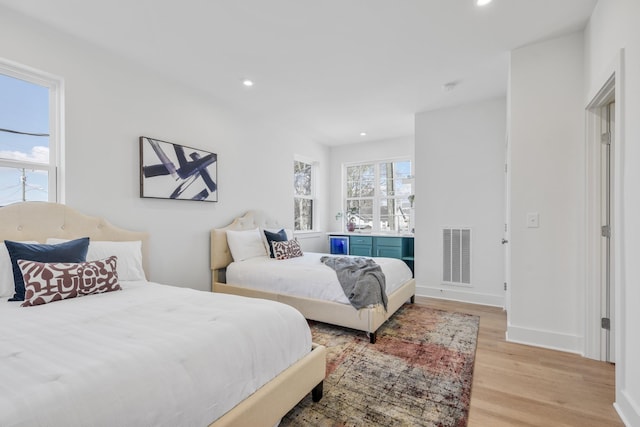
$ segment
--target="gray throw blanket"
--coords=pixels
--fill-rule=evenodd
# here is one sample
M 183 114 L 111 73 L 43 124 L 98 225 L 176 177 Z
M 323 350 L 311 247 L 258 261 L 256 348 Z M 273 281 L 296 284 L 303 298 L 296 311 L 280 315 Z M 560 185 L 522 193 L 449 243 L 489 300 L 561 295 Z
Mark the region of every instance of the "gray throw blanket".
M 382 304 L 386 312 L 387 309 L 386 282 L 385 276 L 379 265 L 369 258 L 357 257 L 336 257 L 322 256 L 320 261 L 336 271 L 337 276 L 346 296 L 355 308 L 360 309 L 372 305 Z

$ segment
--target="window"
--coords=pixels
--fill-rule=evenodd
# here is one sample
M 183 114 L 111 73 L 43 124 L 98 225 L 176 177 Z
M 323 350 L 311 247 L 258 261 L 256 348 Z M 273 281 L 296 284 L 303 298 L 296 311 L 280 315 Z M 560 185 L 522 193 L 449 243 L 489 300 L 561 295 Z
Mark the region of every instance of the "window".
M 411 160 L 389 160 L 372 163 L 365 163 L 345 165 L 345 192 L 346 196 L 345 205 L 347 228 L 364 231 L 383 231 L 404 232 L 409 231 L 412 204 L 410 200 L 413 191 L 412 187 Z
M 60 80 L 42 73 L 4 62 L 0 62 L 0 147 L 0 206 L 22 201 L 61 201 L 61 179 L 58 166 L 60 139 Z
M 314 164 L 311 162 L 296 160 L 294 162 L 294 231 L 312 231 L 314 227 Z

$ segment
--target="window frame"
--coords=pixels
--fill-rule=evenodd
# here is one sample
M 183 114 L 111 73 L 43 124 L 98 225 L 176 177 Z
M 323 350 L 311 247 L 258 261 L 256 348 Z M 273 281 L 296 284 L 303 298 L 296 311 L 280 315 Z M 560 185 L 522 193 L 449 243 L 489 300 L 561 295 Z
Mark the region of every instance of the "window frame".
M 343 227 L 346 232 L 347 230 L 348 215 L 347 211 L 350 200 L 359 200 L 363 201 L 368 200 L 372 200 L 372 227 L 370 231 L 366 231 L 373 233 L 386 232 L 389 230 L 381 230 L 381 220 L 380 209 L 382 204 L 382 200 L 389 199 L 408 199 L 408 196 L 395 196 L 383 195 L 380 184 L 381 172 L 380 164 L 391 163 L 408 162 L 410 166 L 410 170 L 408 179 L 413 176 L 414 160 L 409 156 L 404 156 L 400 157 L 386 158 L 380 159 L 343 163 L 342 168 L 342 179 L 341 183 L 342 189 L 342 210 L 344 213 L 344 223 Z M 358 166 L 367 166 L 371 164 L 374 168 L 374 192 L 373 196 L 359 197 L 348 197 L 347 184 L 348 175 L 347 171 L 349 167 Z M 416 192 L 411 183 L 411 195 Z M 401 233 L 397 229 L 396 232 Z
M 317 217 L 317 197 L 316 197 L 318 162 L 314 160 L 296 155 L 293 160 L 294 172 L 295 174 L 295 163 L 298 162 L 310 165 L 311 175 L 310 195 L 297 195 L 295 189 L 295 184 L 293 188 L 294 213 L 294 233 L 298 234 L 311 233 L 317 232 L 317 226 L 318 222 Z M 296 199 L 311 200 L 311 229 L 307 230 L 300 230 L 296 229 L 296 225 L 298 222 L 295 213 Z M 293 177 L 295 181 L 295 175 Z
M 48 202 L 64 203 L 65 199 L 64 160 L 64 80 L 60 77 L 15 62 L 0 58 L 0 74 L 48 88 L 49 92 L 49 160 L 48 164 L 2 158 L 0 156 L 0 167 L 4 167 L 16 169 L 25 169 L 47 171 L 48 175 Z

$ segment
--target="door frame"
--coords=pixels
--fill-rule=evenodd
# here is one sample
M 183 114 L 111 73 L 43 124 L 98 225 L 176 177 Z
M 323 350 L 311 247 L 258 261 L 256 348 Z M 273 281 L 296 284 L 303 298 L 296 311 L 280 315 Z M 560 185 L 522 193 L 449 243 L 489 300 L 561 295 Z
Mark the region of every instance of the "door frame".
M 602 126 L 601 113 L 602 107 L 615 100 L 614 115 L 616 119 L 614 125 L 615 142 L 611 149 L 611 176 L 612 180 L 611 203 L 611 269 L 610 276 L 611 286 L 614 290 L 613 309 L 614 316 L 611 320 L 611 333 L 615 346 L 614 354 L 622 355 L 621 348 L 624 344 L 619 338 L 622 334 L 623 323 L 619 321 L 623 315 L 623 307 L 621 303 L 624 291 L 621 285 L 622 269 L 621 254 L 623 234 L 622 207 L 622 195 L 624 136 L 621 128 L 623 113 L 622 84 L 623 50 L 608 68 L 608 72 L 601 82 L 600 88 L 590 100 L 586 107 L 585 170 L 585 238 L 586 242 L 585 259 L 585 310 L 584 355 L 590 359 L 605 360 L 607 355 L 602 352 L 601 315 L 602 299 L 601 280 L 602 275 L 600 222 L 601 214 L 600 198 L 601 194 L 601 142 Z
M 504 219 L 503 238 L 502 242 L 503 246 L 504 268 L 505 304 L 505 308 L 507 316 L 507 325 L 510 325 L 511 301 L 511 246 L 510 242 L 511 236 L 511 153 L 511 147 L 509 137 L 510 133 L 509 124 L 505 138 L 505 155 L 504 180 Z M 510 124 L 510 119 L 506 121 Z

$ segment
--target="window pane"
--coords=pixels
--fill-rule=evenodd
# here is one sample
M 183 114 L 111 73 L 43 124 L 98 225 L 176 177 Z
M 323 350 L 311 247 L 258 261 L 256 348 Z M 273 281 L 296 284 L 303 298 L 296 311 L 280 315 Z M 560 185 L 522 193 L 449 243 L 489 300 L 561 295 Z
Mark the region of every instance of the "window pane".
M 404 161 L 402 162 L 387 162 L 379 164 L 380 170 L 380 188 L 381 196 L 390 196 L 407 195 L 411 194 L 411 185 L 404 180 L 410 176 L 411 169 L 411 165 L 409 161 Z
M 381 196 L 394 196 L 394 184 L 393 163 L 380 163 L 380 186 Z
M 407 178 L 411 176 L 411 161 L 404 161 L 402 162 L 394 162 L 394 177 L 396 178 L 394 182 L 394 190 L 396 196 L 409 196 L 412 192 L 412 185 L 408 182 Z
M 4 159 L 41 164 L 49 164 L 50 159 L 49 148 L 49 137 L 38 137 L 27 135 L 23 135 L 15 134 L 3 131 L 0 131 L 0 158 Z
M 40 170 L 33 170 L 18 168 L 0 167 L 0 206 L 4 206 L 13 203 L 23 201 L 48 201 L 48 172 Z
M 373 200 L 370 199 L 366 200 L 349 200 L 347 203 L 347 222 L 354 222 L 356 230 L 371 231 L 373 226 Z
M 380 201 L 380 227 L 381 231 L 386 231 L 405 232 L 409 230 L 410 216 L 409 203 L 408 199 L 391 199 L 387 198 Z
M 298 161 L 294 161 L 294 194 L 297 196 L 311 196 L 312 192 L 311 184 L 312 166 L 313 165 Z
M 375 165 L 357 165 L 347 167 L 346 191 L 347 197 L 373 197 L 375 193 Z
M 49 88 L 4 75 L 0 74 L 0 129 L 0 158 L 49 164 Z M 4 187 L 4 182 L 0 181 L 0 187 Z
M 313 200 L 308 199 L 294 198 L 294 214 L 295 222 L 294 229 L 297 231 L 311 231 L 313 228 Z

